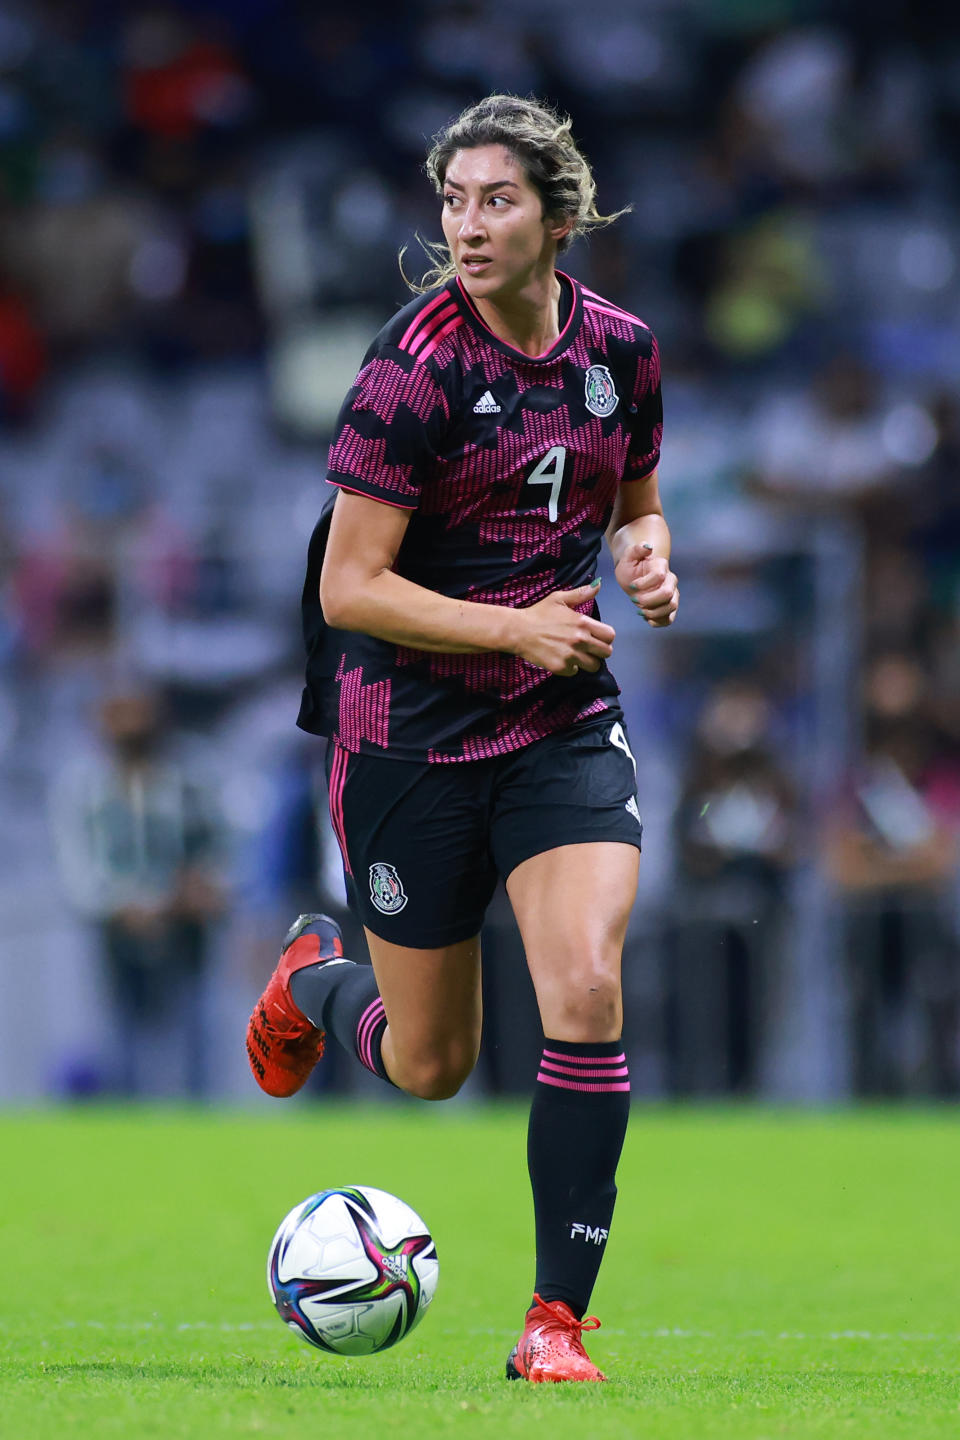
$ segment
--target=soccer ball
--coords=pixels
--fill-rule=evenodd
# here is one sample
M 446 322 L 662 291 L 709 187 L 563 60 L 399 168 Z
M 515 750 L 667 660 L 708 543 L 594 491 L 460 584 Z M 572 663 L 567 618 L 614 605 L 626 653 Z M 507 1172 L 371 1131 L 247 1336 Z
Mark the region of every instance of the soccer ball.
M 308 1342 L 324 1350 L 348 1356 L 368 1355 L 391 1347 L 417 1324 L 436 1293 L 439 1267 L 434 1242 L 425 1224 L 409 1206 L 388 1192 L 365 1186 L 347 1186 L 315 1193 L 293 1209 L 280 1224 L 270 1248 L 266 1274 L 270 1296 L 282 1320 Z

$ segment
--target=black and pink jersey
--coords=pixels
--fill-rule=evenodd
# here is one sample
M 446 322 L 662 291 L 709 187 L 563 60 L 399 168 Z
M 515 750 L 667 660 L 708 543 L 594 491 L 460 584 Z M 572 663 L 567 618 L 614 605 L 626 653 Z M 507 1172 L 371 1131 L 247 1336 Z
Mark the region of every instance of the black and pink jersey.
M 442 594 L 481 603 L 523 607 L 591 580 L 619 484 L 647 476 L 658 464 L 662 423 L 659 355 L 653 334 L 641 320 L 563 276 L 567 315 L 556 343 L 543 355 L 532 359 L 500 339 L 486 326 L 457 279 L 407 304 L 377 335 L 341 411 L 329 455 L 328 480 L 334 485 L 410 511 L 410 521 L 394 569 L 412 581 Z M 454 762 L 499 756 L 617 706 L 618 686 L 607 668 L 563 678 L 506 653 L 448 654 L 426 652 L 325 626 L 317 594 L 331 506 L 327 503 L 311 542 L 304 596 L 307 682 L 298 723 L 306 730 L 334 737 L 345 750 L 417 761 Z

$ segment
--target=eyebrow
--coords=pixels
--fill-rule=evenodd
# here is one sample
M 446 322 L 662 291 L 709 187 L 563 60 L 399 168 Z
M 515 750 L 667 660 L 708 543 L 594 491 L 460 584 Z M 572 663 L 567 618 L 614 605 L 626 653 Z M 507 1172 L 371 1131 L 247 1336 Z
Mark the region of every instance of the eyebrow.
M 519 188 L 518 183 L 511 180 L 506 179 L 485 183 L 479 187 L 484 192 L 507 187 L 514 188 Z M 446 180 L 443 183 L 448 186 L 462 191 L 466 188 L 457 182 Z

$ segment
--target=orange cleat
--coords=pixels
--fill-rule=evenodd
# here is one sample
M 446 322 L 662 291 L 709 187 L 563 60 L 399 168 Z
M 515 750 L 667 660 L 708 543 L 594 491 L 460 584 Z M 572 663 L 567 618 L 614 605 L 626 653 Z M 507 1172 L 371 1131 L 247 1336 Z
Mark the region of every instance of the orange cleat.
M 534 1383 L 543 1382 L 581 1381 L 595 1382 L 605 1381 L 606 1377 L 590 1360 L 583 1347 L 581 1335 L 584 1330 L 592 1331 L 600 1328 L 600 1321 L 594 1316 L 579 1321 L 564 1302 L 545 1301 L 538 1295 L 534 1295 L 535 1305 L 528 1311 L 523 1333 L 507 1360 L 506 1371 L 508 1380 L 524 1379 Z
M 307 966 L 343 958 L 343 950 L 340 929 L 332 919 L 323 914 L 302 914 L 292 925 L 285 938 L 279 962 L 254 1009 L 247 1027 L 246 1048 L 251 1069 L 262 1090 L 275 1097 L 289 1097 L 301 1088 L 324 1052 L 324 1032 L 302 1013 L 291 996 L 289 982 L 292 974 Z

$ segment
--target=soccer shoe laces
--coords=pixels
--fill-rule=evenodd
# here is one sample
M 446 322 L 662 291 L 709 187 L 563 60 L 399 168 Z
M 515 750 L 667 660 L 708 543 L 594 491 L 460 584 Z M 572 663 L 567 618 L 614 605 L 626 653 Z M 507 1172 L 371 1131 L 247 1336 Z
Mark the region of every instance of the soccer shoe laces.
M 577 1319 L 562 1302 L 554 1302 L 546 1301 L 538 1294 L 534 1293 L 533 1298 L 537 1306 L 548 1314 L 554 1322 L 566 1330 L 575 1330 L 578 1341 L 584 1331 L 595 1331 L 601 1328 L 601 1321 L 595 1316 L 588 1316 L 581 1320 Z
M 290 1022 L 286 1025 L 278 1025 L 267 1017 L 265 1008 L 261 1004 L 258 1008 L 257 1017 L 264 1032 L 269 1041 L 283 1043 L 290 1041 L 299 1041 L 312 1030 L 316 1028 L 306 1016 L 298 1019 L 284 1012 L 285 1018 Z

